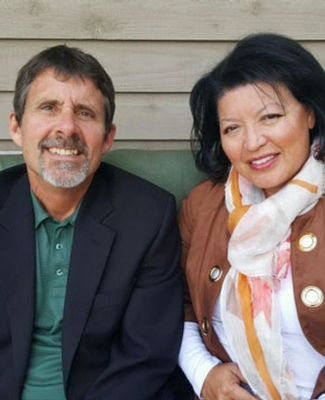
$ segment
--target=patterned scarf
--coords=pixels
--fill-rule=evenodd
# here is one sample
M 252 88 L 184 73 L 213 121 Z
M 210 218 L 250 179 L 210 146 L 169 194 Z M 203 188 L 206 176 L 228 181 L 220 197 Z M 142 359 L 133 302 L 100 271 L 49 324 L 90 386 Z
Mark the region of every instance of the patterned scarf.
M 279 280 L 285 275 L 285 269 L 290 263 L 290 247 L 287 242 L 291 232 L 291 225 L 297 216 L 305 213 L 315 206 L 323 192 L 324 182 L 324 163 L 317 161 L 311 155 L 299 173 L 274 195 L 265 198 L 263 191 L 254 186 L 232 169 L 225 188 L 226 204 L 229 214 L 228 226 L 231 236 L 228 246 L 228 257 L 231 267 L 224 281 L 220 297 L 221 315 L 229 345 L 237 356 L 239 368 L 256 394 L 264 400 L 271 399 L 279 399 L 293 400 L 299 398 L 294 381 L 283 355 L 280 321 L 280 315 L 277 309 L 276 292 Z

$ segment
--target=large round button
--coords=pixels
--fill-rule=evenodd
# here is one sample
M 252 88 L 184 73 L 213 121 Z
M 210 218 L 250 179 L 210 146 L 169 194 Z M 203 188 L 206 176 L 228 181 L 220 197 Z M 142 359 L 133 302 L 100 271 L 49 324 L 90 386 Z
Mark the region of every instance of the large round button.
M 203 335 L 207 336 L 210 326 L 210 324 L 208 318 L 204 317 L 201 324 L 201 328 Z
M 315 286 L 307 286 L 302 290 L 301 295 L 301 299 L 304 304 L 308 307 L 313 308 L 320 306 L 323 303 L 324 299 L 324 295 L 321 289 Z
M 221 277 L 223 272 L 221 267 L 217 266 L 214 266 L 211 270 L 209 274 L 209 277 L 212 282 L 214 282 L 218 281 Z
M 302 252 L 308 252 L 312 250 L 316 247 L 317 243 L 317 238 L 315 234 L 311 233 L 307 233 L 300 237 L 299 242 L 299 247 Z

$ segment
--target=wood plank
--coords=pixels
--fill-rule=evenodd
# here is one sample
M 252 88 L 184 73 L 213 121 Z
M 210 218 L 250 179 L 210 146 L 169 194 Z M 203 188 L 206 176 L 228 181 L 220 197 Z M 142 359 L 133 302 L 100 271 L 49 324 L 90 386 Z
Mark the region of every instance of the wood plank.
M 117 126 L 117 139 L 120 140 L 188 140 L 190 135 L 191 123 L 191 117 L 188 105 L 188 95 L 184 94 L 118 94 L 116 101 L 116 114 L 114 121 Z M 0 139 L 9 139 L 8 116 L 12 108 L 12 93 L 0 93 Z
M 189 140 L 171 140 L 167 141 L 161 140 L 123 140 L 116 139 L 113 146 L 113 150 L 122 149 L 127 149 L 150 150 L 171 150 L 190 149 L 190 145 Z M 21 150 L 11 141 L 2 139 L 0 142 L 0 159 L 2 154 L 21 154 Z
M 118 139 L 131 140 L 185 140 L 189 139 L 192 120 L 188 103 L 188 95 L 182 94 L 122 94 L 117 96 L 116 118 L 115 119 L 118 128 L 117 135 Z
M 325 39 L 324 25 L 325 21 L 325 0 L 242 0 L 238 1 L 228 0 L 121 0 L 55 0 L 0 0 L 0 38 L 52 38 L 72 39 L 76 38 L 91 39 L 132 40 L 235 40 L 248 33 L 260 31 L 276 31 L 299 39 L 318 40 Z
M 92 54 L 100 60 L 112 77 L 117 92 L 171 92 L 186 93 L 190 91 L 194 84 L 201 75 L 211 69 L 216 63 L 220 61 L 233 46 L 234 42 L 134 42 L 72 41 L 67 44 L 79 47 Z M 31 41 L 12 41 L 0 40 L 0 91 L 13 91 L 16 77 L 18 70 L 30 57 L 46 47 L 60 43 L 56 41 L 43 41 L 39 40 Z M 325 41 L 323 42 L 303 42 L 308 47 L 325 67 Z

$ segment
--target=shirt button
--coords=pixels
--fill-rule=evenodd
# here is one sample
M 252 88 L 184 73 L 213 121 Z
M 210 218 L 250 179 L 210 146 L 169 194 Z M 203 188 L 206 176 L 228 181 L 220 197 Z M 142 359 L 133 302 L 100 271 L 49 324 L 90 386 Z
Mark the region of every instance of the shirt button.
M 59 268 L 56 270 L 56 275 L 60 277 L 64 275 L 64 273 L 63 269 Z
M 61 243 L 57 243 L 55 247 L 57 251 L 58 250 L 60 250 L 64 247 L 63 246 Z

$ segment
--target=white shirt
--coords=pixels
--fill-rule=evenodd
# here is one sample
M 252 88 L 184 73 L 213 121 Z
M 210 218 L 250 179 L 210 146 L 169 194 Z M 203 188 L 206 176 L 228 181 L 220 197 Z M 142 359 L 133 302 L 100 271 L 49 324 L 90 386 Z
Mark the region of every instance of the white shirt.
M 289 368 L 293 374 L 301 400 L 310 399 L 318 375 L 320 371 L 325 365 L 325 357 L 316 351 L 307 340 L 303 333 L 298 319 L 294 296 L 292 281 L 291 269 L 289 269 L 287 277 L 281 280 L 281 287 L 277 293 L 277 297 L 281 316 L 281 330 L 283 341 L 283 351 L 288 362 Z M 185 322 L 183 339 L 179 356 L 179 364 L 183 370 L 188 379 L 191 383 L 196 394 L 200 396 L 204 381 L 208 373 L 213 367 L 222 362 L 210 354 L 206 348 L 201 336 L 198 323 Z M 219 301 L 217 301 L 212 319 L 212 324 L 213 328 L 217 334 L 221 343 L 233 361 L 236 362 L 236 355 L 232 353 L 227 340 L 220 317 L 220 312 Z M 325 394 L 318 398 L 325 400 Z

